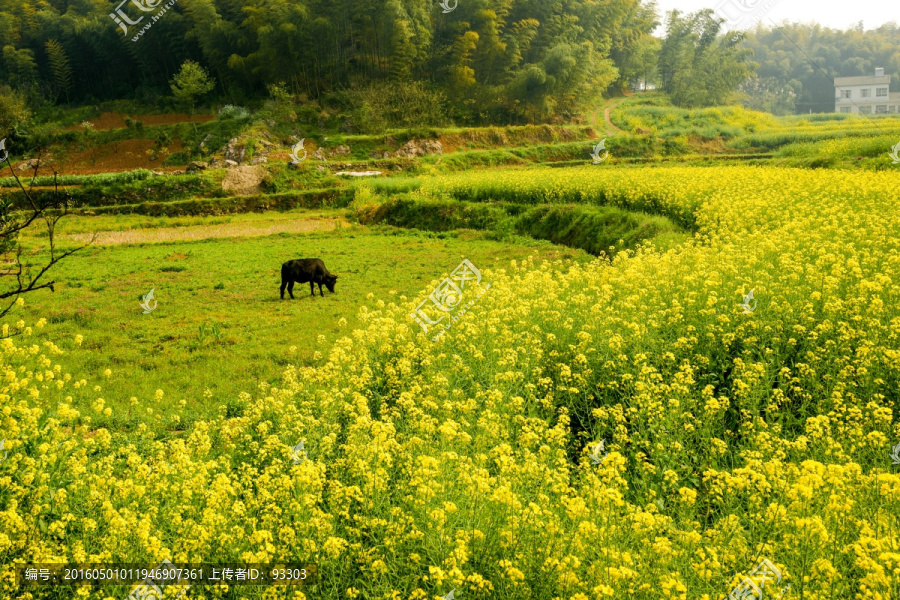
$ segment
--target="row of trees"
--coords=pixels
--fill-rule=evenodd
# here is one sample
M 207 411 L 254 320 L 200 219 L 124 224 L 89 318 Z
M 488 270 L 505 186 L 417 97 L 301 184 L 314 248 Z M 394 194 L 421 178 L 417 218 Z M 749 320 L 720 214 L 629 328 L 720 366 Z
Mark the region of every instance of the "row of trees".
M 290 92 L 312 98 L 377 82 L 416 81 L 445 97 L 457 120 L 488 121 L 539 119 L 580 109 L 583 103 L 614 86 L 622 87 L 635 73 L 635 56 L 652 40 L 651 33 L 657 24 L 655 6 L 647 0 L 460 0 L 454 10 L 445 13 L 437 0 L 179 0 L 135 40 L 131 41 L 158 11 L 142 12 L 138 5 L 160 7 L 160 0 L 135 0 L 122 4 L 115 0 L 49 0 L 35 3 L 18 0 L 0 0 L 0 80 L 53 101 L 78 103 L 117 98 L 136 98 L 151 101 L 168 92 L 168 81 L 187 59 L 202 65 L 216 78 L 219 94 L 225 102 L 241 102 L 264 94 L 269 85 L 285 81 Z M 127 18 L 119 25 L 109 16 L 118 6 Z

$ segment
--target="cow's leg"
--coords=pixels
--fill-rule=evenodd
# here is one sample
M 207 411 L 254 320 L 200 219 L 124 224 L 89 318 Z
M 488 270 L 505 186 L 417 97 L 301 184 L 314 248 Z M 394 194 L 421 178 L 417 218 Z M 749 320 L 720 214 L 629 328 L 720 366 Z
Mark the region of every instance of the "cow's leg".
M 315 285 L 313 281 L 310 281 L 311 295 L 315 297 L 314 286 Z
M 293 290 L 294 285 L 295 281 L 291 280 L 288 285 L 288 291 L 291 299 L 294 299 Z
M 324 297 L 324 293 L 322 289 L 322 284 L 320 283 L 318 283 L 318 286 L 320 291 L 320 295 L 323 297 Z
M 282 301 L 284 298 L 285 290 L 287 286 L 287 280 L 283 279 L 280 288 L 280 294 Z

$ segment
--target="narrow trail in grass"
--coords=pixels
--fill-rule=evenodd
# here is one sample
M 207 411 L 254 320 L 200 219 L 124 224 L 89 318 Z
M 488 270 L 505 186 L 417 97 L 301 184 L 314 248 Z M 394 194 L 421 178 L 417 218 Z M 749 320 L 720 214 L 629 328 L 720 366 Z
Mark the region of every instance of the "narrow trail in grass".
M 611 110 L 620 103 L 622 99 L 620 99 L 613 104 L 607 106 L 604 111 L 604 118 L 607 128 L 608 133 L 615 135 L 614 134 L 622 132 L 622 129 L 619 128 L 611 121 L 610 116 Z
M 99 231 L 96 244 L 103 245 L 150 243 L 160 243 L 176 241 L 188 241 L 214 238 L 259 237 L 282 233 L 306 233 L 339 229 L 352 226 L 347 220 L 333 218 L 329 219 L 308 219 L 274 222 L 247 222 L 179 227 L 168 227 L 149 229 L 135 229 L 123 231 Z M 83 243 L 90 240 L 92 233 L 68 234 L 64 237 Z
M 590 114 L 589 123 L 596 129 L 601 129 L 601 124 L 598 119 L 598 113 L 603 109 L 603 121 L 602 126 L 605 136 L 615 135 L 624 131 L 611 122 L 610 116 L 611 110 L 615 108 L 618 104 L 628 97 L 617 97 L 608 100 L 604 103 L 596 107 Z

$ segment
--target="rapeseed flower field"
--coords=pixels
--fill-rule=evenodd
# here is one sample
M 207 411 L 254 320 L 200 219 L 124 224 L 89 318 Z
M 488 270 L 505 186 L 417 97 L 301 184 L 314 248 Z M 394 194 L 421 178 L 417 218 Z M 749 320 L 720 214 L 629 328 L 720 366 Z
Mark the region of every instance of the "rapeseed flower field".
M 665 214 L 696 233 L 689 242 L 661 253 L 649 245 L 586 264 L 524 260 L 481 273 L 491 288 L 436 342 L 408 316 L 424 297 L 372 298 L 360 315 L 363 326 L 337 342 L 319 367 L 289 367 L 280 383 L 241 396 L 242 413 L 194 423 L 182 436 L 159 437 L 143 426 L 128 434 L 90 426 L 117 391 L 103 373 L 67 373 L 64 353 L 82 351 L 70 340 L 54 340 L 45 321 L 10 323 L 0 349 L 0 432 L 7 454 L 0 466 L 0 594 L 9 598 L 126 598 L 127 588 L 18 589 L 12 569 L 21 562 L 313 562 L 319 566 L 316 586 L 189 589 L 190 598 L 333 598 L 434 599 L 455 591 L 455 598 L 590 599 L 722 599 L 763 557 L 777 565 L 794 598 L 882 600 L 900 597 L 900 475 L 890 453 L 900 441 L 900 216 L 895 205 L 900 173 L 816 171 L 748 167 L 613 169 L 599 168 L 505 170 L 442 176 L 426 183 L 421 192 L 476 201 L 587 202 Z M 295 465 L 290 452 L 303 440 L 307 458 Z M 90 399 L 92 414 L 74 410 L 75 399 Z M 435 265 L 435 284 L 455 265 Z M 752 289 L 752 311 L 740 307 Z

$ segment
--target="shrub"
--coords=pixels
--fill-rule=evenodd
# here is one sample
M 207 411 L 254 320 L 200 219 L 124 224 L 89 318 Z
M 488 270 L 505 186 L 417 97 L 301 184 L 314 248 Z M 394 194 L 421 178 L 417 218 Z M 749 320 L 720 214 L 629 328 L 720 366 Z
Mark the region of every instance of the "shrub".
M 142 178 L 104 183 L 101 179 L 79 187 L 65 190 L 71 206 L 97 206 L 134 204 L 151 200 L 165 202 L 208 192 L 216 185 L 196 175 L 181 175 L 177 176 L 153 177 L 146 181 Z M 20 189 L 6 192 L 4 196 L 13 202 L 14 207 L 28 207 Z M 56 195 L 53 189 L 32 190 L 31 194 L 37 202 L 49 201 Z M 117 174 L 106 174 L 106 178 Z
M 250 118 L 250 113 L 246 108 L 232 105 L 224 105 L 218 112 L 219 119 L 225 120 L 229 119 L 236 120 L 242 120 Z
M 54 181 L 54 176 L 40 176 L 35 179 L 34 185 L 39 186 L 66 185 L 107 185 L 119 183 L 127 183 L 144 180 L 152 175 L 151 171 L 144 169 L 138 169 L 132 171 L 113 173 L 108 173 L 85 175 L 57 175 Z M 18 187 L 16 180 L 12 177 L 0 178 L 0 187 Z
M 347 100 L 351 105 L 353 121 L 364 131 L 378 133 L 389 127 L 430 127 L 446 125 L 447 121 L 446 99 L 442 92 L 430 89 L 420 82 L 384 82 L 353 90 L 347 94 Z
M 134 130 L 138 132 L 143 132 L 144 125 L 142 121 L 134 120 L 129 116 L 125 114 L 124 119 L 127 128 Z
M 11 135 L 23 135 L 24 126 L 31 119 L 31 113 L 28 109 L 25 97 L 19 92 L 14 90 L 8 86 L 4 85 L 0 87 L 0 138 L 4 138 Z

